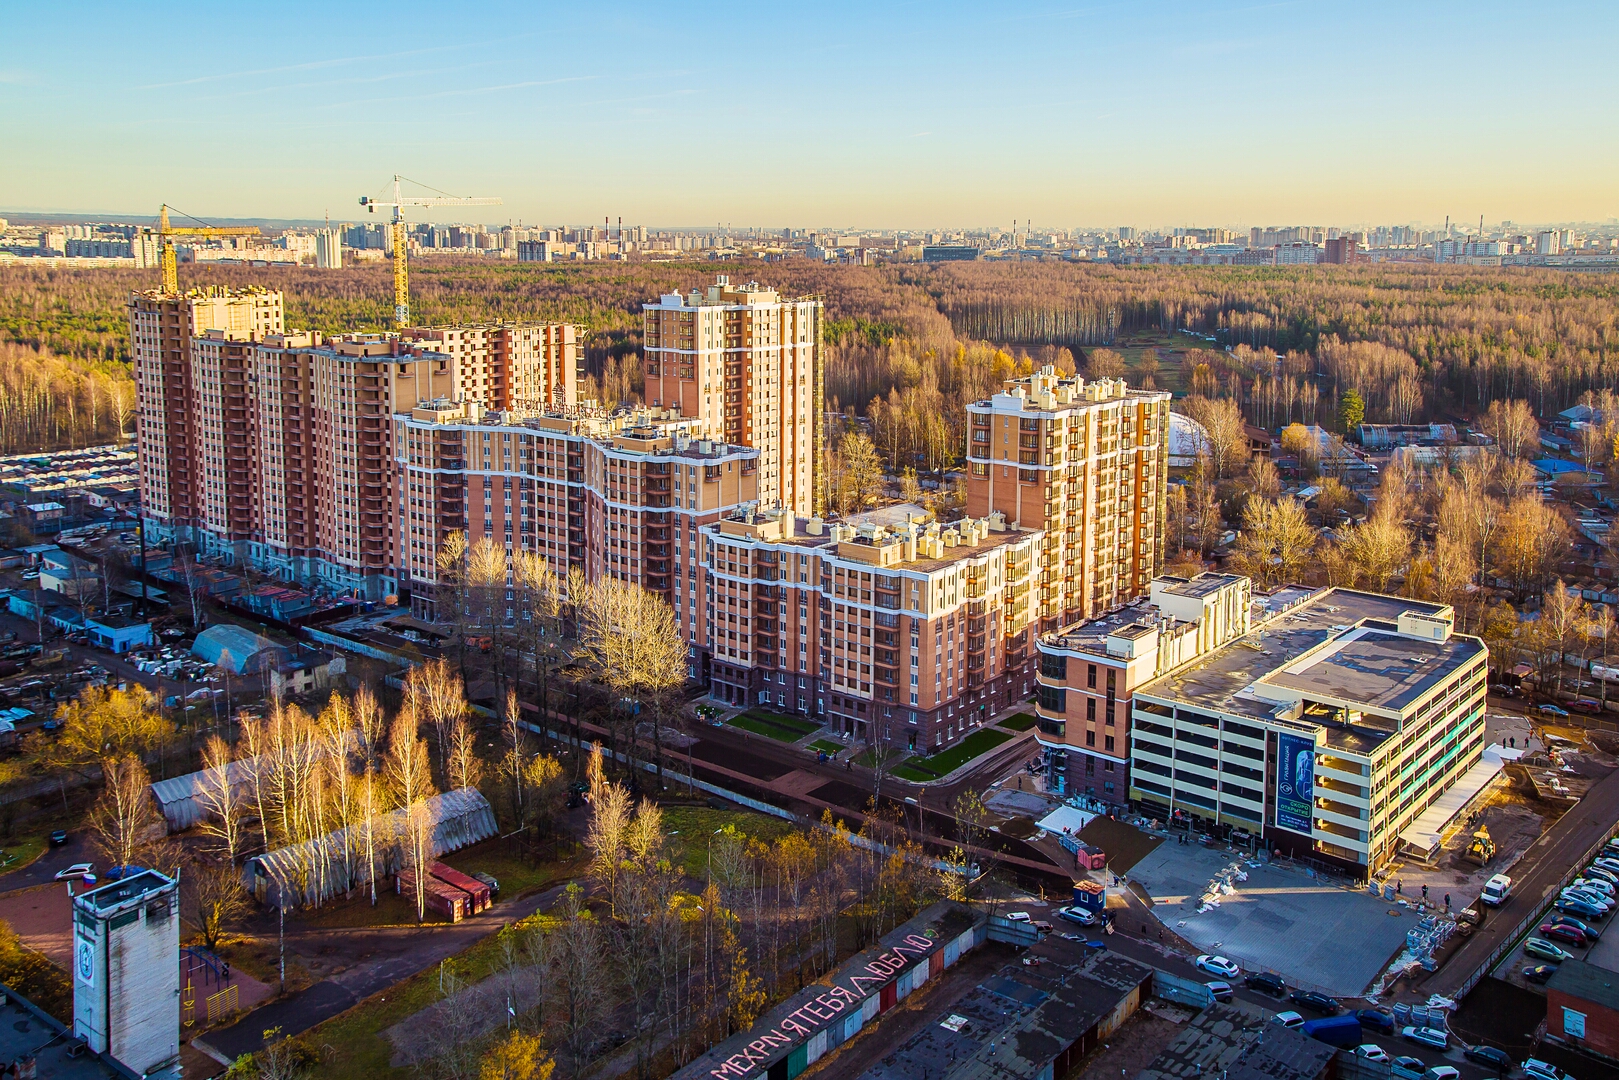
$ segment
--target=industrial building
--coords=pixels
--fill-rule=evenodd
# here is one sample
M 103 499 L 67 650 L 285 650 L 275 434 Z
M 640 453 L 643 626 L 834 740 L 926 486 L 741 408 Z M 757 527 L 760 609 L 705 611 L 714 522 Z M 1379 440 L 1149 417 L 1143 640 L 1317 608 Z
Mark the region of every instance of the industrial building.
M 95 1053 L 107 1055 L 138 1076 L 148 1076 L 172 1069 L 178 1064 L 181 1000 L 179 977 L 179 909 L 178 882 L 154 870 L 145 870 L 73 897 L 73 941 L 74 1032 Z
M 1321 1080 L 1336 1074 L 1336 1048 L 1306 1034 L 1231 1005 L 1211 1004 L 1186 1023 L 1178 1037 L 1133 1080 L 1188 1080 L 1199 1077 L 1219 1077 L 1223 1080 Z

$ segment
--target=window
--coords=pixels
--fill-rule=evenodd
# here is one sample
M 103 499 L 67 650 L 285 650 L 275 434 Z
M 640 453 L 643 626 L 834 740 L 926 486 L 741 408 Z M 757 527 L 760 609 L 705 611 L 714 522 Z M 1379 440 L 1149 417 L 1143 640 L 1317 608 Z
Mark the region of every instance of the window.
M 1115 710 L 1116 704 L 1113 700 L 1109 700 L 1106 704 L 1105 722 L 1107 726 L 1115 726 Z
M 1096 718 L 1096 699 L 1087 697 L 1086 702 L 1086 720 L 1094 725 Z
M 1104 750 L 1111 752 L 1115 750 L 1115 736 L 1105 736 L 1105 741 Z
M 1095 733 L 1092 729 L 1085 732 L 1085 745 L 1094 747 L 1095 743 Z
M 1041 653 L 1041 674 L 1047 678 L 1060 679 L 1066 679 L 1066 656 L 1059 654 Z
M 1065 711 L 1065 689 L 1040 685 L 1038 689 L 1038 701 L 1039 707 L 1048 711 L 1060 713 Z
M 1113 696 L 1116 688 L 1116 679 L 1117 671 L 1109 669 L 1106 674 L 1106 687 L 1109 697 Z
M 1087 687 L 1093 689 L 1097 687 L 1097 666 L 1093 664 L 1088 665 L 1087 682 Z

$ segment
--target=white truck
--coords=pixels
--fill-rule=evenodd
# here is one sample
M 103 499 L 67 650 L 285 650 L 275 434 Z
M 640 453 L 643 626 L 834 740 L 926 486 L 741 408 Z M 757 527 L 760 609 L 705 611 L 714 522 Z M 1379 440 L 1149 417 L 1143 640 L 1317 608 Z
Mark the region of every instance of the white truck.
M 1511 896 L 1512 880 L 1509 876 L 1497 874 L 1490 879 L 1485 885 L 1480 897 L 1481 902 L 1490 906 L 1500 906 Z

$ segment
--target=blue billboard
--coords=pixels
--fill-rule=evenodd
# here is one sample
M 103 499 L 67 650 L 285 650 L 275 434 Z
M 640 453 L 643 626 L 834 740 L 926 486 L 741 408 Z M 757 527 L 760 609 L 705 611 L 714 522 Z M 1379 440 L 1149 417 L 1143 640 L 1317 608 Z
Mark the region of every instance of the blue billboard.
M 1312 829 L 1313 777 L 1315 742 L 1301 737 L 1283 733 L 1278 736 L 1279 757 L 1277 773 L 1276 822 L 1279 827 L 1309 835 Z

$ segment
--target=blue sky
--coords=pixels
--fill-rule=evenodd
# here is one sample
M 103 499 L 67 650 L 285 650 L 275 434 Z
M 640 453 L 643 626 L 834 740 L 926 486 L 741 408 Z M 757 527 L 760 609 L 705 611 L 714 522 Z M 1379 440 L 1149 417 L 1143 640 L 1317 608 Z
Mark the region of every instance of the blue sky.
M 1619 5 L 1608 3 L 1232 2 L 800 4 L 347 4 L 287 1 L 265 4 L 16 4 L 8 11 L 0 80 L 0 208 L 150 214 L 163 200 L 199 216 L 358 217 L 357 196 L 380 193 L 394 171 L 455 193 L 503 196 L 503 207 L 436 218 L 580 224 L 606 216 L 653 225 L 965 227 L 1033 220 L 1039 226 L 1403 222 L 1604 220 L 1619 213 L 1619 67 L 1612 60 Z

